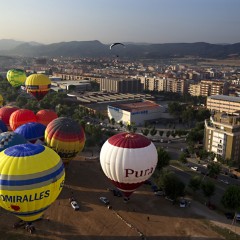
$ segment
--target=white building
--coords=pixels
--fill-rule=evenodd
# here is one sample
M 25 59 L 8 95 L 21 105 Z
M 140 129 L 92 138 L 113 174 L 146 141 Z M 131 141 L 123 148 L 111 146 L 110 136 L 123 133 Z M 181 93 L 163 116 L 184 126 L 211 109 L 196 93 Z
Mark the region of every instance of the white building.
M 162 114 L 165 112 L 166 108 L 155 103 L 151 101 L 143 101 L 139 102 L 130 103 L 122 104 L 113 104 L 108 106 L 108 115 L 110 119 L 114 118 L 116 122 L 118 122 L 122 121 L 124 125 L 131 124 L 135 124 L 136 126 L 143 125 L 145 121 L 149 121 L 161 118 Z

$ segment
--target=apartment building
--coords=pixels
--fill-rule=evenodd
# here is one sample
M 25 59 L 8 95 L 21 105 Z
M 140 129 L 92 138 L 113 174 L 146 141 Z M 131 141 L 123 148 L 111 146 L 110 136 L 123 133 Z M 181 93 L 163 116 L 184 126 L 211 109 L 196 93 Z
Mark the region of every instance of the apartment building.
M 217 156 L 221 156 L 224 159 L 228 159 L 233 161 L 235 165 L 239 165 L 240 161 L 240 114 L 234 115 L 229 115 L 225 113 L 217 113 L 212 117 L 208 120 L 205 120 L 205 132 L 204 147 L 206 151 L 215 153 Z
M 216 80 L 201 80 L 200 85 L 200 95 L 203 96 L 220 95 L 220 94 L 227 95 L 228 95 L 229 85 L 229 83 L 224 81 Z
M 190 84 L 189 87 L 188 91 L 191 96 L 201 96 L 201 85 L 199 84 Z
M 234 113 L 235 112 L 240 111 L 240 97 L 229 96 L 225 95 L 213 95 L 215 96 L 211 96 L 207 97 L 206 108 L 213 112 L 224 112 L 230 114 Z
M 182 95 L 188 92 L 188 81 L 185 79 L 170 78 L 166 77 L 161 78 L 151 77 L 140 77 L 141 83 L 143 84 L 144 90 L 157 91 L 175 92 L 180 94 Z
M 123 79 L 115 78 L 117 79 L 109 78 L 104 78 L 100 79 L 100 91 L 114 92 L 119 93 L 141 93 L 143 90 L 143 86 L 141 83 L 140 79 L 136 79 L 130 78 Z

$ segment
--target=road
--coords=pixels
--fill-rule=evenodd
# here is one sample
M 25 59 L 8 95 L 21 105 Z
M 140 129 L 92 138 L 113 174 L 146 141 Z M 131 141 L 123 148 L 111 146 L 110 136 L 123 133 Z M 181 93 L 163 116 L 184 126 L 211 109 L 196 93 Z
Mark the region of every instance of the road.
M 202 181 L 204 181 L 208 179 L 211 179 L 215 184 L 216 188 L 215 193 L 211 199 L 216 205 L 219 205 L 221 201 L 221 199 L 226 189 L 229 185 L 226 184 L 215 179 L 210 178 L 207 176 L 203 175 L 199 172 L 195 172 L 189 168 L 189 171 L 184 171 L 181 169 L 171 165 L 167 167 L 172 171 L 175 172 L 178 177 L 186 184 L 184 185 L 188 185 L 189 182 L 191 177 L 195 174 L 200 176 L 202 177 Z M 199 192 L 200 194 L 200 191 Z

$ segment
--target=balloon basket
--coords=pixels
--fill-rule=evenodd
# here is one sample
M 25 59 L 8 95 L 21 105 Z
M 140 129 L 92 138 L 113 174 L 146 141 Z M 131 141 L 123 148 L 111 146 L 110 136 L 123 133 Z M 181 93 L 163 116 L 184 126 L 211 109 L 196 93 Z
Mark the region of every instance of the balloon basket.
M 25 230 L 26 228 L 27 232 L 29 232 L 31 234 L 35 231 L 35 227 L 31 224 L 33 223 L 22 221 L 24 220 L 21 220 L 19 221 L 15 223 L 14 222 L 13 228 L 16 229 L 21 228 L 19 227 L 24 227 Z
M 125 202 L 123 203 L 129 203 L 127 202 L 131 199 L 128 197 L 124 197 L 123 201 Z

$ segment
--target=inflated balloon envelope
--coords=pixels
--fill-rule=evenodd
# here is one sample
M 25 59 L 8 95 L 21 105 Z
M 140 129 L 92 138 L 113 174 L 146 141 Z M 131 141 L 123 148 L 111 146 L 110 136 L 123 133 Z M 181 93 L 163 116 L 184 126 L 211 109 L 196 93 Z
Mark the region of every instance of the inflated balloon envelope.
M 0 206 L 25 221 L 31 222 L 40 218 L 45 210 L 56 200 L 63 187 L 65 176 L 65 171 L 63 163 L 59 155 L 49 148 L 48 147 L 36 144 L 21 144 L 6 149 L 0 153 Z
M 74 120 L 68 117 L 58 117 L 60 118 L 55 119 L 48 124 L 45 131 L 45 137 L 44 137 L 46 145 L 51 148 L 59 154 L 63 161 L 66 165 L 80 152 L 83 150 L 85 143 L 85 135 L 84 130 L 80 124 Z
M 44 98 L 44 97 L 49 91 L 51 87 L 51 80 L 46 75 L 42 74 L 33 74 L 29 76 L 28 76 L 25 82 L 26 91 L 32 95 L 38 100 L 40 100 Z
M 153 174 L 157 164 L 158 158 L 156 147 L 154 145 L 149 139 L 139 134 L 126 132 L 117 134 L 109 138 L 104 144 L 101 149 L 100 156 L 100 163 L 104 173 L 112 182 L 117 188 L 123 192 L 126 197 L 128 197 Z
M 20 69 L 12 69 L 7 72 L 7 79 L 12 86 L 14 87 L 18 87 L 22 85 L 24 85 L 26 78 L 27 78 L 26 75 L 25 71 Z

